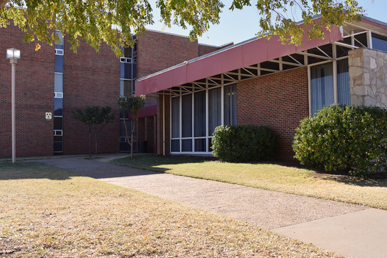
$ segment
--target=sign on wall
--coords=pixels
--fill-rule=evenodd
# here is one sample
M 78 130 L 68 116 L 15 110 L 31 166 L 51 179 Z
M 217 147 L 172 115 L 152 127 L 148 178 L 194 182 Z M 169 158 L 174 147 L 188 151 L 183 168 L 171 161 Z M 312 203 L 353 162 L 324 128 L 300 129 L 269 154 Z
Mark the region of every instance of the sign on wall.
M 52 112 L 46 112 L 45 115 L 45 119 L 49 121 L 52 120 Z

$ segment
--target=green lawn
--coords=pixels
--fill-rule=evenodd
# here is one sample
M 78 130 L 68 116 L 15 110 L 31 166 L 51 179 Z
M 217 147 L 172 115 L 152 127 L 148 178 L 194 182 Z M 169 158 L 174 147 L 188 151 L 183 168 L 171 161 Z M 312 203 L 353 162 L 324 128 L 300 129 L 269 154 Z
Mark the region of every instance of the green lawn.
M 311 245 L 287 238 L 247 223 L 227 218 L 145 194 L 90 178 L 76 175 L 66 171 L 36 162 L 18 162 L 14 163 L 0 163 L 0 257 L 7 257 L 181 257 L 341 257 L 334 254 L 326 252 Z
M 225 163 L 217 161 L 204 161 L 192 158 L 177 158 L 163 157 L 152 154 L 148 155 L 141 155 L 135 156 L 133 160 L 129 157 L 122 158 L 111 161 L 111 163 L 121 165 L 179 175 L 225 182 L 276 191 L 340 201 L 370 206 L 387 210 L 387 180 L 367 180 L 345 176 L 332 176 L 320 174 L 316 177 L 316 171 L 309 169 L 303 169 L 295 167 L 276 164 L 258 163 L 260 164 L 240 163 Z

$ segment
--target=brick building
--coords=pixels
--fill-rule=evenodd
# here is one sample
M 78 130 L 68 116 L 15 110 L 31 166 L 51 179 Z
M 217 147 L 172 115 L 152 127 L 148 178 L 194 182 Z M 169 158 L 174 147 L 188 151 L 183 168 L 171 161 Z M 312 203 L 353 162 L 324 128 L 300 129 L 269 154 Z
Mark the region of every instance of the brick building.
M 111 153 L 129 150 L 123 127 L 123 120 L 118 111 L 116 100 L 118 95 L 128 95 L 135 92 L 135 81 L 137 77 L 142 77 L 201 55 L 217 50 L 222 47 L 202 45 L 196 41 L 192 42 L 186 37 L 153 31 L 149 31 L 137 39 L 137 43 L 134 49 L 125 49 L 123 57 L 117 58 L 107 45 L 102 44 L 100 51 L 96 53 L 94 49 L 82 41 L 76 54 L 71 51 L 69 43 L 64 39 L 61 44 L 53 46 L 42 44 L 40 51 L 35 51 L 35 45 L 23 43 L 24 33 L 14 26 L 0 29 L 0 53 L 6 53 L 6 49 L 13 48 L 21 50 L 21 57 L 16 66 L 16 157 L 37 156 L 47 156 L 57 154 L 79 154 L 88 153 L 88 127 L 84 124 L 71 117 L 71 111 L 77 108 L 83 108 L 88 105 L 109 106 L 113 108 L 116 118 L 114 122 L 104 127 L 98 136 L 98 153 Z M 0 58 L 0 158 L 6 158 L 11 157 L 11 66 L 8 59 Z M 155 152 L 157 144 L 156 140 L 157 94 L 148 94 L 145 108 L 140 111 L 137 140 L 141 142 L 147 142 L 147 152 Z M 52 120 L 45 120 L 45 112 L 50 112 L 54 115 Z M 94 143 L 92 143 L 92 152 L 94 152 Z
M 248 124 L 269 126 L 280 135 L 280 151 L 277 158 L 284 159 L 292 159 L 294 154 L 291 146 L 296 128 L 302 119 L 313 114 L 324 106 L 335 103 L 361 105 L 374 105 L 387 107 L 387 24 L 364 16 L 362 21 L 349 24 L 326 31 L 324 39 L 304 40 L 302 46 L 282 45 L 274 35 L 269 41 L 265 38 L 248 40 L 188 61 L 136 80 L 136 94 L 157 94 L 157 153 L 161 155 L 211 155 L 211 144 L 212 134 L 216 126 L 221 125 Z

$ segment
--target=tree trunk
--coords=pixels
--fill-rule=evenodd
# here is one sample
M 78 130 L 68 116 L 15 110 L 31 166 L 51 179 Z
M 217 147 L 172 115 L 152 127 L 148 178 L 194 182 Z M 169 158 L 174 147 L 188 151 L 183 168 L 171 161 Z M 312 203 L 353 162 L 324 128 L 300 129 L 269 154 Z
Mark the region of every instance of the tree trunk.
M 133 158 L 133 147 L 134 133 L 132 128 L 131 137 L 131 158 Z
M 95 154 L 97 154 L 98 153 L 97 148 L 98 148 L 97 133 L 97 126 L 94 127 L 94 131 L 95 145 Z
M 89 157 L 91 160 L 91 125 L 89 125 Z

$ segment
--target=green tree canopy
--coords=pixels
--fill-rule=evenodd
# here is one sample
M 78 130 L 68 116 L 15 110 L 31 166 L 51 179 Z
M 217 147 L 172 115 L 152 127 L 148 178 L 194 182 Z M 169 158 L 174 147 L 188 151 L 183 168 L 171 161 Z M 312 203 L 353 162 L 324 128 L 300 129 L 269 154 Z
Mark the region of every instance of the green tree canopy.
M 98 50 L 102 42 L 106 42 L 117 55 L 121 54 L 120 46 L 133 46 L 132 32 L 140 36 L 145 30 L 145 26 L 154 23 L 152 14 L 153 10 L 148 0 L 19 0 L 0 0 L 0 28 L 8 25 L 10 19 L 25 32 L 25 42 L 31 42 L 36 40 L 53 44 L 55 40 L 55 30 L 59 30 L 68 36 L 68 40 L 71 44 L 71 48 L 75 51 L 79 45 L 79 37 L 83 38 L 91 46 Z M 292 43 L 301 44 L 302 36 L 306 33 L 313 37 L 323 38 L 323 28 L 329 28 L 333 25 L 341 26 L 346 21 L 350 22 L 354 19 L 359 19 L 362 12 L 362 9 L 355 0 L 258 0 L 254 3 L 260 16 L 259 24 L 262 30 L 256 36 L 269 35 L 279 35 L 282 41 Z M 233 0 L 229 6 L 225 6 L 220 0 L 157 0 L 156 5 L 160 12 L 163 23 L 167 26 L 174 24 L 178 25 L 185 29 L 189 27 L 191 40 L 196 38 L 208 30 L 211 24 L 218 24 L 222 8 L 237 9 L 253 5 L 251 0 Z M 294 8 L 299 11 L 305 24 L 308 29 L 304 31 L 293 17 L 289 18 Z M 321 15 L 321 19 L 316 20 L 312 19 L 317 15 Z

